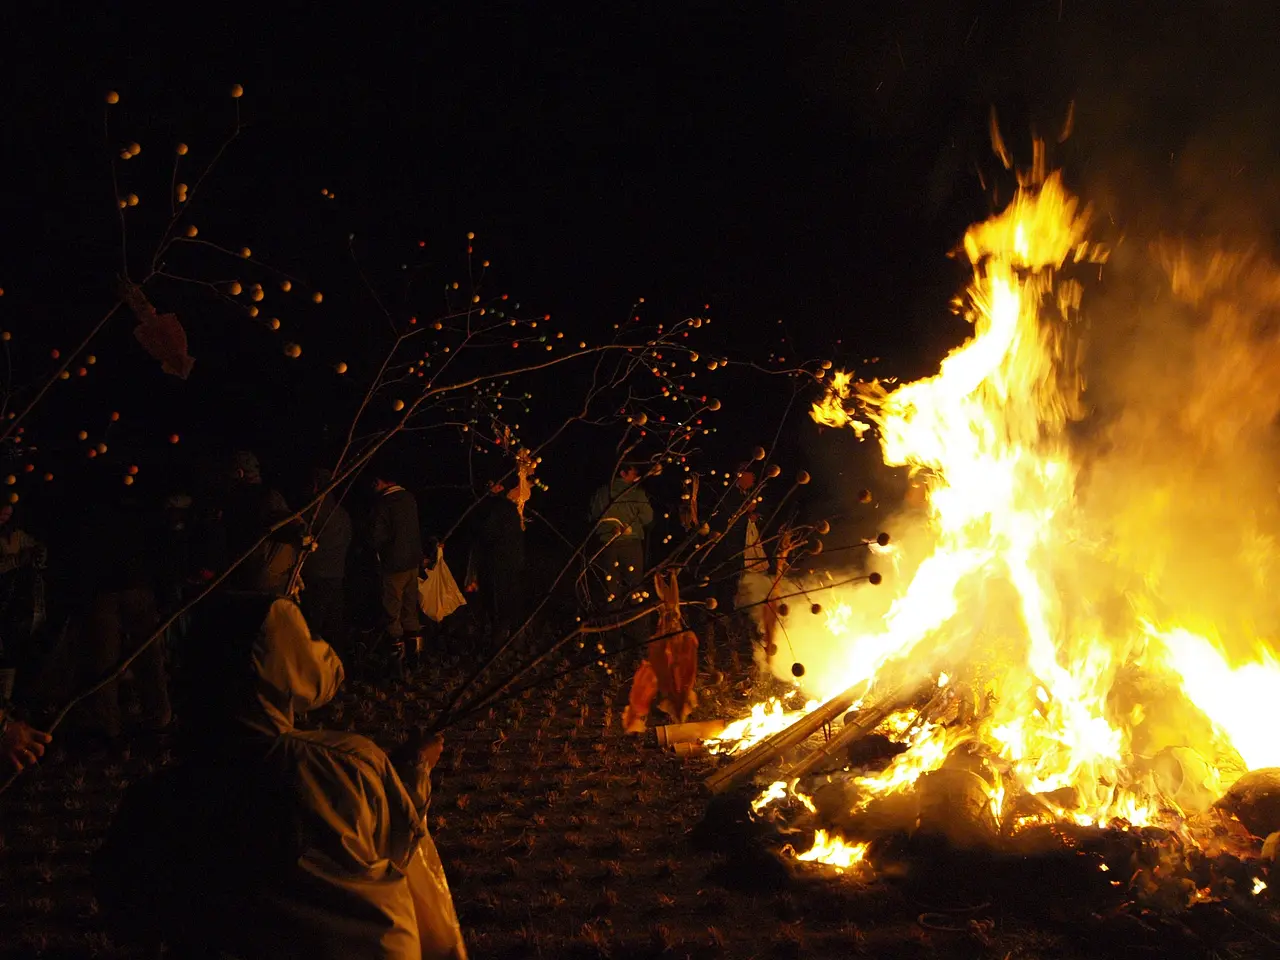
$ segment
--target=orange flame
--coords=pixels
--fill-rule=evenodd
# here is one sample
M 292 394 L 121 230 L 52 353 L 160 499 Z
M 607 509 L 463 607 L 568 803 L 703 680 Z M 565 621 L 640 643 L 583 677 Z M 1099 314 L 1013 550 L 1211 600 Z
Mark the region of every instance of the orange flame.
M 816 831 L 814 843 L 811 849 L 795 857 L 798 861 L 822 863 L 834 867 L 838 873 L 859 867 L 864 863 L 869 843 L 848 843 L 838 836 L 820 829 Z
M 767 701 L 754 704 L 748 716 L 728 724 L 721 733 L 705 742 L 710 753 L 735 754 L 746 751 L 759 742 L 788 727 L 798 719 L 816 708 L 820 703 L 816 700 L 807 701 L 801 710 L 787 710 L 780 699 L 775 697 Z
M 1233 664 L 1220 643 L 1177 625 L 1166 628 L 1134 619 L 1127 628 L 1105 620 L 1092 601 L 1105 548 L 1076 499 L 1077 471 L 1066 436 L 1066 424 L 1083 416 L 1076 332 L 1083 288 L 1060 274 L 1072 264 L 1105 262 L 1106 251 L 1088 241 L 1089 214 L 1056 175 L 1025 180 L 1007 209 L 966 231 L 963 246 L 974 272 L 961 306 L 974 334 L 943 361 L 936 375 L 892 388 L 839 371 L 810 415 L 821 424 L 877 430 L 886 465 L 909 468 L 926 485 L 927 509 L 908 546 L 889 557 L 900 576 L 883 603 L 852 587 L 822 598 L 827 617 L 788 625 L 788 637 L 808 666 L 803 688 L 825 698 L 880 675 L 887 665 L 920 681 L 941 669 L 961 678 L 980 703 L 962 723 L 910 723 L 890 729 L 909 746 L 882 773 L 855 780 L 867 797 L 907 789 L 964 743 L 977 744 L 999 769 L 989 798 L 998 818 L 1010 792 L 1037 795 L 1053 815 L 1085 824 L 1154 822 L 1167 799 L 1133 740 L 1144 723 L 1143 704 L 1120 710 L 1121 695 L 1132 671 L 1174 683 L 1173 702 L 1204 715 L 1212 734 L 1160 745 L 1192 748 L 1205 759 L 1214 791 L 1230 786 L 1227 771 L 1280 763 L 1280 709 L 1271 693 L 1280 681 L 1280 661 L 1259 647 L 1252 661 Z M 834 840 L 822 835 L 808 859 L 821 860 Z M 765 803 L 788 794 L 784 784 L 777 786 Z

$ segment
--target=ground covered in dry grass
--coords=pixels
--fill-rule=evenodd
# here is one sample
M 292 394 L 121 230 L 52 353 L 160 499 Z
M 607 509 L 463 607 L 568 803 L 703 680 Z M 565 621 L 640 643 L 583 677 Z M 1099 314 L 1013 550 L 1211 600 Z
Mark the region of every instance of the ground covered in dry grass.
M 935 871 L 901 859 L 874 874 L 834 876 L 827 868 L 797 864 L 782 851 L 788 840 L 806 848 L 812 835 L 788 836 L 746 818 L 742 802 L 710 802 L 701 781 L 716 760 L 662 753 L 652 739 L 623 738 L 618 723 L 630 671 L 622 668 L 609 675 L 595 668 L 511 701 L 452 730 L 436 778 L 431 820 L 474 957 L 851 957 L 921 958 L 1268 957 L 1280 956 L 1280 929 L 1265 906 L 1236 902 L 1161 917 L 1077 896 L 1063 858 L 1031 863 L 940 859 Z M 127 784 L 172 759 L 171 749 L 159 742 L 113 759 L 60 748 L 0 800 L 0 957 L 134 957 L 106 936 L 89 884 L 89 861 Z M 444 660 L 404 684 L 349 683 L 341 698 L 307 722 L 364 732 L 389 748 L 410 723 L 428 722 L 447 682 L 461 674 L 463 663 Z M 698 716 L 730 715 L 758 696 L 739 653 L 722 688 L 705 696 Z

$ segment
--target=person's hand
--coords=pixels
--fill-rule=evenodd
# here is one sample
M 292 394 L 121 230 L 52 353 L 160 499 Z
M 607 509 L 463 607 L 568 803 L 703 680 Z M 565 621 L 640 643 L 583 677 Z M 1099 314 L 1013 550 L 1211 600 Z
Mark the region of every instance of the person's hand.
M 439 734 L 429 737 L 424 728 L 414 728 L 408 737 L 390 756 L 392 764 L 412 799 L 419 814 L 425 818 L 430 803 L 431 791 L 431 771 L 439 760 L 443 749 L 443 737 Z
M 12 719 L 5 727 L 0 743 L 0 756 L 18 772 L 38 762 L 45 752 L 45 745 L 51 742 L 52 738 L 50 734 L 33 728 L 24 722 Z
M 424 728 L 414 728 L 404 742 L 392 753 L 391 758 L 398 769 L 405 766 L 429 770 L 437 764 L 443 751 L 443 736 L 438 734 L 428 737 Z
M 417 757 L 419 764 L 431 769 L 437 765 L 442 754 L 444 745 L 443 734 L 436 733 L 429 741 L 422 744 L 419 748 Z

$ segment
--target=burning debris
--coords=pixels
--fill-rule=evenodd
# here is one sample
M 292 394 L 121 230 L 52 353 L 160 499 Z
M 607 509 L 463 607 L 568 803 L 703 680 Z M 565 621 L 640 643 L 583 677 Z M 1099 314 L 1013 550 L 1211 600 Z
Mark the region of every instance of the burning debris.
M 1112 531 L 1099 531 L 1077 495 L 1078 471 L 1066 427 L 1083 416 L 1080 335 L 1081 284 L 1068 275 L 1073 265 L 1105 263 L 1107 251 L 1088 240 L 1089 214 L 1053 174 L 1031 170 L 1007 209 L 968 230 L 963 245 L 974 272 L 962 309 L 974 332 L 929 378 L 895 387 L 837 372 L 811 415 L 821 423 L 877 432 L 886 464 L 910 468 L 926 495 L 894 549 L 876 558 L 892 566 L 895 585 L 875 598 L 859 588 L 827 592 L 806 623 L 784 631 L 801 670 L 797 687 L 823 699 L 792 711 L 775 699 L 707 740 L 710 750 L 732 757 L 706 780 L 713 794 L 745 784 L 771 762 L 782 760 L 782 770 L 751 806 L 759 816 L 786 806 L 818 826 L 813 845 L 795 858 L 849 868 L 875 859 L 876 843 L 892 835 L 939 839 L 950 847 L 1024 851 L 1048 842 L 1094 855 L 1105 880 L 1178 905 L 1240 889 L 1252 896 L 1267 890 L 1266 872 L 1247 863 L 1258 856 L 1260 839 L 1280 831 L 1280 768 L 1280 740 L 1275 738 L 1280 662 L 1260 645 L 1249 663 L 1232 658 L 1216 636 L 1149 612 L 1173 609 L 1159 593 L 1158 572 L 1124 570 Z

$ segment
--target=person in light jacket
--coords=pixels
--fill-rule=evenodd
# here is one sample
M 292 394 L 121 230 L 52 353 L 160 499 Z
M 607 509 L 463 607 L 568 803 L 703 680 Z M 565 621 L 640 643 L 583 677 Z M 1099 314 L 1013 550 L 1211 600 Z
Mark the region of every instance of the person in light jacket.
M 596 524 L 597 547 L 594 560 L 597 589 L 605 607 L 614 611 L 616 616 L 623 617 L 632 595 L 638 588 L 646 568 L 645 547 L 645 532 L 654 522 L 654 511 L 640 482 L 642 473 L 634 464 L 624 464 L 609 486 L 599 488 L 591 501 L 591 515 Z M 642 620 L 622 627 L 621 636 L 629 642 L 643 641 L 647 636 L 647 627 Z
M 343 680 L 343 665 L 330 645 L 311 634 L 299 608 L 289 599 L 257 592 L 227 592 L 206 601 L 190 642 L 177 761 L 130 788 L 94 861 L 95 892 L 117 937 L 190 958 L 296 958 L 300 960 L 464 958 L 466 952 L 445 874 L 425 821 L 430 795 L 429 772 L 440 756 L 441 740 L 415 736 L 390 756 L 365 737 L 341 731 L 298 729 L 294 716 L 327 704 Z

